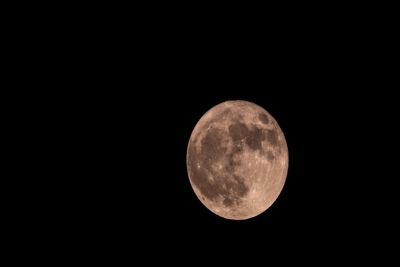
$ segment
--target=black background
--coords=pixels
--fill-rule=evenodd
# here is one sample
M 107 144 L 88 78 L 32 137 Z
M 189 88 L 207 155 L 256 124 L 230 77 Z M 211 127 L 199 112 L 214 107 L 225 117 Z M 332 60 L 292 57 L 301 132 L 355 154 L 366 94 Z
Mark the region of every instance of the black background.
M 217 27 L 171 20 L 167 23 L 148 21 L 131 21 L 129 16 L 121 16 L 111 22 L 105 19 L 88 21 L 75 26 L 58 24 L 47 42 L 32 45 L 32 52 L 26 55 L 28 63 L 22 66 L 34 74 L 23 79 L 42 89 L 21 95 L 30 102 L 35 112 L 24 114 L 26 121 L 31 121 L 27 143 L 33 144 L 32 155 L 40 164 L 32 164 L 32 171 L 40 173 L 40 178 L 31 182 L 43 192 L 37 196 L 42 204 L 29 204 L 34 212 L 32 216 L 50 236 L 50 243 L 61 243 L 83 255 L 112 254 L 122 258 L 137 257 L 157 261 L 157 255 L 172 250 L 168 257 L 180 258 L 181 253 L 199 260 L 215 256 L 225 259 L 245 258 L 258 260 L 262 256 L 286 255 L 279 261 L 307 258 L 318 255 L 330 260 L 351 256 L 357 259 L 356 246 L 362 254 L 380 244 L 379 240 L 389 234 L 384 231 L 394 210 L 390 208 L 394 194 L 387 193 L 387 180 L 394 177 L 381 167 L 390 165 L 385 149 L 391 149 L 392 132 L 387 127 L 394 121 L 388 117 L 395 112 L 395 98 L 388 91 L 387 77 L 394 70 L 384 68 L 385 49 L 375 45 L 384 33 L 376 31 L 377 38 L 370 37 L 374 27 L 343 26 L 333 23 L 318 23 L 320 19 L 289 22 L 283 19 L 265 22 L 266 27 L 243 27 L 241 23 Z M 228 100 L 247 100 L 264 107 L 277 121 L 285 134 L 289 150 L 289 169 L 285 187 L 276 202 L 264 213 L 248 220 L 234 221 L 221 218 L 208 211 L 197 198 L 190 185 L 186 169 L 186 149 L 193 128 L 204 113 L 215 105 Z M 42 34 L 36 30 L 31 39 L 42 40 Z M 259 25 L 260 21 L 256 19 L 250 25 Z

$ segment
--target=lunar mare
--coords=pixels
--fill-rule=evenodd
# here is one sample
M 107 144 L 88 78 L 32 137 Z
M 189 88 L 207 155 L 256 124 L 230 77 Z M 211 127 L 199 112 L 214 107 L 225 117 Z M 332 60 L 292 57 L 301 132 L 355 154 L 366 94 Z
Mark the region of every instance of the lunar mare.
M 236 101 L 227 101 L 217 105 L 205 113 L 197 123 L 191 135 L 187 150 L 187 167 L 190 183 L 197 197 L 210 211 L 224 218 L 236 220 L 241 220 L 254 217 L 265 211 L 275 202 L 283 188 L 286 179 L 288 168 L 288 150 L 286 141 L 283 133 L 275 119 L 265 110 L 256 104 L 245 101 L 238 100 Z

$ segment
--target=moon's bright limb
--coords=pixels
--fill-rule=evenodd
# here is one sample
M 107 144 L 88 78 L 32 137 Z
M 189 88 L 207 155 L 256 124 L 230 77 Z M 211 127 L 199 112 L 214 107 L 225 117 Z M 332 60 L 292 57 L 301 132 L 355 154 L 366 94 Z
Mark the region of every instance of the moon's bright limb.
M 202 203 L 212 212 L 227 219 L 242 220 L 257 216 L 269 208 L 277 198 L 282 190 L 286 179 L 288 168 L 288 150 L 286 141 L 283 133 L 275 119 L 265 110 L 256 104 L 245 101 L 226 101 L 212 108 L 204 114 L 195 127 L 190 138 L 187 150 L 187 168 L 190 182 L 195 193 Z

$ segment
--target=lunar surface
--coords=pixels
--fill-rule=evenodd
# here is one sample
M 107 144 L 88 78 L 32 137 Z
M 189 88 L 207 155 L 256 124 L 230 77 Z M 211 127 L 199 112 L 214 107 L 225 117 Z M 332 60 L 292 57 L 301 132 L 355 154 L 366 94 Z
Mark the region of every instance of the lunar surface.
M 262 213 L 270 207 L 278 197 L 283 188 L 286 179 L 288 168 L 288 150 L 286 141 L 283 133 L 275 119 L 265 110 L 256 104 L 245 101 L 226 101 L 210 109 L 198 122 L 191 135 L 187 150 L 187 167 L 190 183 L 197 197 L 210 211 L 226 219 L 242 220 L 254 217 Z

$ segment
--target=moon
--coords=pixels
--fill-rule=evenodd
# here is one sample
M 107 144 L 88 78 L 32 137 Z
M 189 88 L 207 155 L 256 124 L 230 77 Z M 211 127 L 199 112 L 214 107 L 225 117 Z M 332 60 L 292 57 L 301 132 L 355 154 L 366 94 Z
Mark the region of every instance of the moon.
M 251 102 L 239 100 L 222 102 L 208 110 L 200 119 L 193 130 L 187 148 L 186 163 L 190 183 L 196 195 L 203 205 L 217 215 L 227 219 L 236 220 L 245 220 L 256 216 L 267 210 L 277 199 L 284 186 L 288 170 L 288 149 L 284 134 L 276 121 L 265 109 Z

